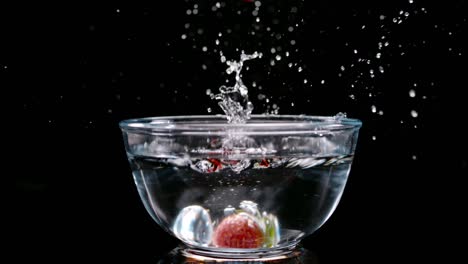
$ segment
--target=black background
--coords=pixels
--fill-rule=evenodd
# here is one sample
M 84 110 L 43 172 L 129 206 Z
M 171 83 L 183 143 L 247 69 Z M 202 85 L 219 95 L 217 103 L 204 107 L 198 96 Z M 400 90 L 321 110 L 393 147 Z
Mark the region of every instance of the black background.
M 244 75 L 247 84 L 255 81 L 263 86 L 261 91 L 280 107 L 280 114 L 333 115 L 341 111 L 363 122 L 355 160 L 343 198 L 335 213 L 319 231 L 304 240 L 304 246 L 317 254 L 320 263 L 353 262 L 431 258 L 438 255 L 448 259 L 456 249 L 450 242 L 461 230 L 455 229 L 463 195 L 461 180 L 467 175 L 465 96 L 467 68 L 467 30 L 466 1 L 440 1 L 436 4 L 402 1 L 347 1 L 264 1 L 260 10 L 261 23 L 282 34 L 280 39 L 272 38 L 266 33 L 254 36 L 248 35 L 255 18 L 250 14 L 253 4 L 246 1 L 230 1 L 218 17 L 210 10 L 215 1 L 199 1 L 199 15 L 185 15 L 197 1 L 166 1 L 143 5 L 126 6 L 117 4 L 38 5 L 2 8 L 1 78 L 4 104 L 14 103 L 13 110 L 4 113 L 14 119 L 12 124 L 4 124 L 9 136 L 5 139 L 12 168 L 15 188 L 14 208 L 15 248 L 24 252 L 16 257 L 39 260 L 89 259 L 110 261 L 132 258 L 134 263 L 153 263 L 177 245 L 177 241 L 162 231 L 147 214 L 136 191 L 126 159 L 118 123 L 122 119 L 147 116 L 206 114 L 209 106 L 214 114 L 221 112 L 205 93 L 205 89 L 217 90 L 227 77 L 218 54 L 213 52 L 217 32 L 233 29 L 231 34 L 224 34 L 222 46 L 229 59 L 238 59 L 240 48 L 249 53 L 258 50 L 266 54 L 261 60 L 249 62 L 250 68 Z M 271 46 L 282 46 L 291 51 L 291 57 L 269 67 Z M 256 99 L 259 90 L 250 88 L 256 114 L 267 110 L 266 102 Z M 374 58 L 382 34 L 390 42 L 379 60 Z M 411 14 L 400 24 L 391 22 L 402 9 Z M 383 65 L 386 72 L 369 78 L 369 69 Z M 301 73 L 287 67 L 287 62 L 298 62 L 305 68 Z M 302 24 L 294 33 L 287 33 L 288 25 Z M 416 98 L 409 97 L 409 89 L 416 89 Z M 359 58 L 371 59 L 370 64 L 358 62 Z M 289 13 L 292 6 L 298 6 L 298 13 Z M 370 111 L 373 104 L 383 115 Z M 290 39 L 296 39 L 295 48 L 288 44 Z M 418 112 L 416 119 L 411 116 L 411 109 Z M 238 15 L 233 10 L 250 10 Z M 196 33 L 198 28 L 204 28 L 203 34 Z M 208 52 L 201 51 L 202 46 L 208 46 Z M 444 245 L 451 249 L 451 253 L 443 250 Z

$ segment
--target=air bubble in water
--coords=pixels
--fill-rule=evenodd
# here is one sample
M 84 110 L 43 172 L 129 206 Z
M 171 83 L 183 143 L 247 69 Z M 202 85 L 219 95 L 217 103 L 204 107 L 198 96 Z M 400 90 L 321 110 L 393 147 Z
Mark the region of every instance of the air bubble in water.
M 413 98 L 414 97 L 416 96 L 416 93 L 414 89 L 411 89 L 409 92 L 409 96 Z
M 371 108 L 372 113 L 376 113 L 377 111 L 377 109 L 375 105 L 372 105 Z
M 303 68 L 302 70 L 302 67 L 298 67 L 298 72 L 302 72 Z
M 413 110 L 411 110 L 411 116 L 414 118 L 418 117 L 418 115 L 417 111 Z
M 213 230 L 213 224 L 209 212 L 204 208 L 200 206 L 196 205 L 192 205 L 182 209 L 178 215 L 176 219 L 172 228 L 175 235 L 183 241 L 194 242 L 203 245 L 208 245 L 211 241 Z

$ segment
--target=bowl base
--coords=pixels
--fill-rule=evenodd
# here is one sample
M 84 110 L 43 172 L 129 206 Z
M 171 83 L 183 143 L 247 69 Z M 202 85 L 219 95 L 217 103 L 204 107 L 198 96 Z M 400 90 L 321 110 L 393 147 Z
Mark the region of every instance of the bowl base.
M 250 261 L 254 262 L 257 261 L 271 261 L 284 260 L 292 258 L 296 258 L 302 255 L 303 251 L 302 247 L 298 247 L 296 242 L 295 244 L 286 246 L 281 248 L 252 250 L 247 251 L 229 250 L 230 251 L 217 249 L 215 250 L 210 250 L 185 246 L 185 245 L 178 248 L 179 254 L 190 260 L 205 262 L 211 262 Z

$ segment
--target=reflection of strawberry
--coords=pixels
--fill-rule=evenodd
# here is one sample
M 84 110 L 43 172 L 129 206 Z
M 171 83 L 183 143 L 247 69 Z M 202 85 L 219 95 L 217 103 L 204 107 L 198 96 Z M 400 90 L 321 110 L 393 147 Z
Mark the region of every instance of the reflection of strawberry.
M 215 172 L 221 169 L 222 168 L 221 161 L 217 159 L 211 158 L 206 159 L 212 164 L 212 168 L 209 169 L 208 172 Z
M 254 248 L 261 247 L 264 240 L 264 236 L 262 230 L 258 224 L 251 217 L 244 213 L 237 213 L 229 216 L 222 220 L 218 226 L 214 234 L 213 241 L 214 245 L 218 247 L 235 248 Z

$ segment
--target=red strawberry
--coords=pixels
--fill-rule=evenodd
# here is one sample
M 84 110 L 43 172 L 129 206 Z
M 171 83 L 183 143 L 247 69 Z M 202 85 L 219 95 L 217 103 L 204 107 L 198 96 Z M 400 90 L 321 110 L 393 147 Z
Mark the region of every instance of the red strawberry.
M 233 248 L 257 248 L 262 246 L 264 240 L 264 236 L 262 230 L 258 224 L 251 217 L 244 213 L 237 213 L 229 216 L 223 219 L 217 227 L 214 234 L 213 241 L 214 245 L 218 247 Z

